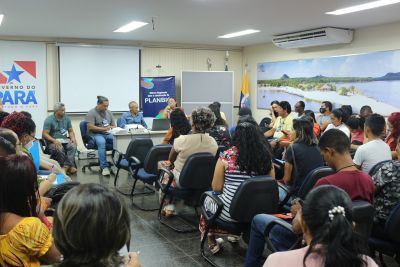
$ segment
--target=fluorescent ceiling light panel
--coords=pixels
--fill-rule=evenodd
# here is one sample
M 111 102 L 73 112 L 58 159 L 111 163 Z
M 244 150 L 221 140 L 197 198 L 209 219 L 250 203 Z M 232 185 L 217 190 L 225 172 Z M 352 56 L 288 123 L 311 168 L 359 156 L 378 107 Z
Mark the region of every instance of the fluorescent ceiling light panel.
M 241 36 L 251 34 L 260 32 L 260 30 L 249 29 L 247 30 L 241 31 L 223 35 L 222 36 L 218 36 L 218 38 L 232 38 Z
M 337 15 L 341 15 L 356 12 L 371 9 L 380 7 L 393 4 L 400 3 L 400 0 L 380 0 L 378 1 L 368 2 L 368 3 L 357 5 L 341 9 L 335 10 L 336 11 L 327 12 L 324 14 Z
M 0 14 L 0 24 L 1 26 L 4 16 L 4 14 Z
M 113 31 L 115 32 L 119 32 L 124 33 L 129 32 L 144 26 L 148 24 L 147 22 L 133 21 Z

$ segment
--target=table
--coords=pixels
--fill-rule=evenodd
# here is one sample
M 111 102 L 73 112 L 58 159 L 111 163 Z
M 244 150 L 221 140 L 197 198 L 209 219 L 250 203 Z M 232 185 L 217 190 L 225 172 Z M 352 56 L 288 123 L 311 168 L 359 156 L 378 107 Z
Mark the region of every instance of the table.
M 113 134 L 113 148 L 123 153 L 125 153 L 128 146 L 131 140 L 133 140 L 136 138 L 151 138 L 153 142 L 153 145 L 157 145 L 161 144 L 167 131 L 168 130 L 160 131 L 153 131 L 149 130 L 151 131 L 141 132 L 121 133 L 117 133 Z

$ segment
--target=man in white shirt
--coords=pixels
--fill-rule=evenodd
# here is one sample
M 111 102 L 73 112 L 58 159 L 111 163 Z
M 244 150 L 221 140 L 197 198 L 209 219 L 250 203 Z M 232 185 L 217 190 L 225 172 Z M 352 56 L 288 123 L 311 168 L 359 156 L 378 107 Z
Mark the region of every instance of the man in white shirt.
M 368 142 L 360 146 L 356 151 L 353 161 L 356 166 L 366 172 L 369 172 L 372 167 L 379 162 L 392 159 L 390 148 L 381 138 L 382 133 L 385 128 L 385 121 L 384 117 L 378 114 L 373 114 L 366 118 L 364 129 L 364 133 L 368 141 Z

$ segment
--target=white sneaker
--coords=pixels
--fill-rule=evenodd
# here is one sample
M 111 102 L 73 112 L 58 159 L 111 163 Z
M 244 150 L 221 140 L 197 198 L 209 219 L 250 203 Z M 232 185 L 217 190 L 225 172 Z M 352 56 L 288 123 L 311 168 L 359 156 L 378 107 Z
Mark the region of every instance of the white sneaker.
M 109 168 L 104 168 L 102 171 L 102 175 L 105 176 L 110 176 L 110 172 Z
M 240 240 L 240 236 L 233 235 L 229 235 L 227 238 L 228 241 L 232 243 L 236 243 Z

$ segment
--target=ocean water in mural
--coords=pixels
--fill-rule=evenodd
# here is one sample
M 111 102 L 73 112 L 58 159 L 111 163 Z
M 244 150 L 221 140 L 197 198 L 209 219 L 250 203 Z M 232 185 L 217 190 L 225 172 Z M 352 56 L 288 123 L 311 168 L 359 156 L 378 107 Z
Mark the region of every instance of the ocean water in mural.
M 263 109 L 269 108 L 271 100 L 288 100 L 293 106 L 298 100 L 303 100 L 306 104 L 306 109 L 317 111 L 322 101 L 331 101 L 337 107 L 344 105 L 351 105 L 356 112 L 362 105 L 370 105 L 374 111 L 383 115 L 387 115 L 395 111 L 400 111 L 400 51 L 390 51 L 356 55 L 289 61 L 282 62 L 262 63 L 258 64 L 257 107 Z

